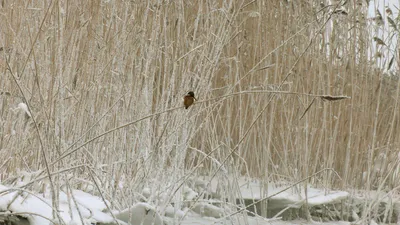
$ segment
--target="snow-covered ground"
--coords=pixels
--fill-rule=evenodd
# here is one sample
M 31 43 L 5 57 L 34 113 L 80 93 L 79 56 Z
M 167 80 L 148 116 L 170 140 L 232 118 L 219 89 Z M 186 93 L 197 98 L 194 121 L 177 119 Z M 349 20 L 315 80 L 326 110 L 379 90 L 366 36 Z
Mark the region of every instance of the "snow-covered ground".
M 279 208 L 283 208 L 289 206 L 293 208 L 298 208 L 305 203 L 305 194 L 304 187 L 299 185 L 294 186 L 286 185 L 281 185 L 269 184 L 267 191 L 261 188 L 262 184 L 259 180 L 253 180 L 242 177 L 237 180 L 238 181 L 240 189 L 236 197 L 246 199 L 253 199 L 257 200 L 266 197 L 261 194 L 266 192 L 268 196 L 272 196 L 269 200 L 270 203 L 268 207 Z M 329 204 L 339 202 L 344 199 L 348 197 L 349 193 L 344 191 L 335 191 L 324 189 L 326 190 L 309 187 L 307 188 L 308 204 L 310 206 L 314 206 L 318 205 Z M 218 180 L 214 179 L 211 183 L 212 191 L 217 193 L 218 187 Z
M 22 216 L 26 216 L 31 224 L 32 225 L 41 225 L 52 224 L 50 223 L 52 216 L 52 199 L 43 195 L 44 194 L 33 193 L 26 190 L 12 189 L 14 188 L 0 185 L 0 211 L 10 215 L 13 213 L 17 213 Z M 109 214 L 102 212 L 106 207 L 105 203 L 100 198 L 78 190 L 73 191 L 74 198 L 69 198 L 64 192 L 60 192 L 59 207 L 59 211 L 58 215 L 65 224 L 81 224 L 81 215 L 83 221 L 87 224 L 100 221 L 106 223 L 113 222 L 113 217 Z M 73 201 L 75 198 L 76 204 Z
M 168 207 L 159 207 L 150 202 L 139 202 L 124 210 L 118 211 L 111 209 L 110 203 L 102 198 L 79 190 L 73 190 L 71 195 L 60 190 L 58 216 L 62 224 L 90 224 L 99 223 L 116 224 L 116 220 L 121 224 L 156 224 L 181 224 L 185 225 L 206 224 L 243 224 L 254 225 L 258 224 L 287 225 L 291 224 L 338 225 L 349 225 L 349 222 L 337 221 L 324 223 L 316 221 L 309 222 L 302 220 L 282 221 L 280 217 L 269 219 L 256 215 L 250 216 L 243 212 L 238 212 L 239 206 L 228 209 L 211 203 L 216 200 L 204 199 L 188 207 L 187 205 L 182 209 L 174 209 L 171 203 Z M 52 213 L 52 198 L 48 190 L 43 193 L 35 193 L 26 189 L 0 185 L 0 216 L 17 215 L 27 218 L 31 225 L 42 225 L 53 224 Z M 298 208 L 305 203 L 305 191 L 303 186 L 276 185 L 270 184 L 268 188 L 269 203 L 269 207 L 274 209 L 291 208 Z M 324 206 L 337 203 L 349 197 L 349 193 L 342 191 L 332 191 L 309 187 L 307 188 L 308 206 Z M 240 191 L 238 195 L 245 199 L 259 200 L 262 196 L 261 182 L 239 177 L 238 182 Z M 197 192 L 185 185 L 183 194 L 189 196 L 189 200 L 196 200 Z M 217 193 L 220 185 L 218 180 L 212 180 L 210 192 Z M 388 200 L 397 201 L 393 196 L 382 195 Z M 205 181 L 197 183 L 204 187 Z M 372 220 L 369 224 L 375 224 Z M 361 194 L 359 200 L 363 198 Z

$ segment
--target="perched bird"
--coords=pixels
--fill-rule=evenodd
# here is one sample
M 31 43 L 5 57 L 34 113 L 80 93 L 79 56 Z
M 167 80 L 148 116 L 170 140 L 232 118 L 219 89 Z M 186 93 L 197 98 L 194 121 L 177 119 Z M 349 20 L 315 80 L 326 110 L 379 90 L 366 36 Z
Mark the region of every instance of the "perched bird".
M 197 100 L 194 95 L 194 92 L 193 91 L 189 91 L 185 96 L 184 99 L 184 103 L 185 109 L 189 109 L 187 108 L 193 104 L 195 100 Z

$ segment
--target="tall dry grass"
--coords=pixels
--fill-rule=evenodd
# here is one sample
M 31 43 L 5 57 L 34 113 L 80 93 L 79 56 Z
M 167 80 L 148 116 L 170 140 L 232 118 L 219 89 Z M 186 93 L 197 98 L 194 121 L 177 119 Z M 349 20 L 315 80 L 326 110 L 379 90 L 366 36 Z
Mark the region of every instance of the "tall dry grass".
M 53 173 L 54 192 L 67 179 L 70 186 L 83 188 L 87 183 L 96 181 L 107 199 L 113 199 L 116 207 L 128 205 L 135 201 L 134 193 L 148 186 L 176 196 L 169 200 L 178 202 L 180 198 L 178 189 L 188 173 L 236 178 L 242 175 L 261 178 L 266 182 L 277 181 L 295 182 L 325 168 L 333 168 L 338 174 L 328 172 L 314 177 L 308 181 L 317 186 L 346 189 L 377 189 L 382 183 L 389 191 L 399 185 L 395 170 L 398 162 L 399 136 L 398 105 L 399 79 L 385 76 L 381 66 L 388 62 L 371 54 L 376 47 L 385 55 L 389 52 L 384 46 L 378 46 L 371 40 L 379 28 L 366 19 L 367 6 L 364 1 L 348 1 L 344 7 L 349 15 L 341 15 L 332 11 L 343 7 L 326 1 L 324 7 L 317 1 L 108 1 L 16 1 L 2 1 L 0 12 L 0 42 L 3 47 L 1 54 L 0 151 L 2 180 L 22 170 L 33 171 L 49 168 L 46 173 Z M 188 90 L 193 90 L 200 101 L 188 110 L 182 108 L 182 97 Z M 352 98 L 338 101 L 322 101 L 319 95 L 348 96 Z M 26 116 L 16 107 L 22 101 L 29 106 L 32 117 Z M 234 185 L 226 190 L 227 196 L 238 191 Z M 377 173 L 377 160 L 382 169 Z M 399 66 L 397 57 L 393 66 Z

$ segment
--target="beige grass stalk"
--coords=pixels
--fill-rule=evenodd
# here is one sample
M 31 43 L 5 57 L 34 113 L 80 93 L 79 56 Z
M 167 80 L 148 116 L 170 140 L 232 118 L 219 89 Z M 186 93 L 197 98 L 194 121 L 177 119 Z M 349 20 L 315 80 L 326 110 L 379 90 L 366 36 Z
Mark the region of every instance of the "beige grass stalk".
M 56 204 L 55 201 L 55 194 L 59 192 L 55 192 L 55 188 L 51 174 L 47 157 L 46 151 L 42 141 L 42 139 L 39 128 L 35 119 L 34 120 L 35 114 L 33 112 L 29 102 L 26 102 L 28 109 L 31 114 L 31 118 L 35 126 L 35 129 L 37 133 L 40 144 L 40 148 L 43 158 L 43 160 L 50 183 L 52 198 L 53 208 L 52 206 L 53 216 L 54 218 L 58 218 L 59 222 L 61 219 L 55 210 L 57 210 L 57 206 L 58 202 Z M 8 69 L 15 83 L 18 87 L 21 94 L 26 101 L 27 99 L 23 91 L 12 70 L 8 61 L 7 62 Z

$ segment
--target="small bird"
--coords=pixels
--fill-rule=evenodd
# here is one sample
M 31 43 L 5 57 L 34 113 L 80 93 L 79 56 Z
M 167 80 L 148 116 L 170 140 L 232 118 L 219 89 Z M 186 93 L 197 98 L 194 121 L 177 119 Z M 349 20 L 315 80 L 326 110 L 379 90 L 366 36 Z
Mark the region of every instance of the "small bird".
M 196 99 L 197 102 L 197 100 L 194 95 L 194 92 L 193 91 L 189 91 L 185 96 L 184 99 L 184 103 L 183 101 L 186 110 L 187 108 L 188 110 L 188 107 L 192 105 Z

